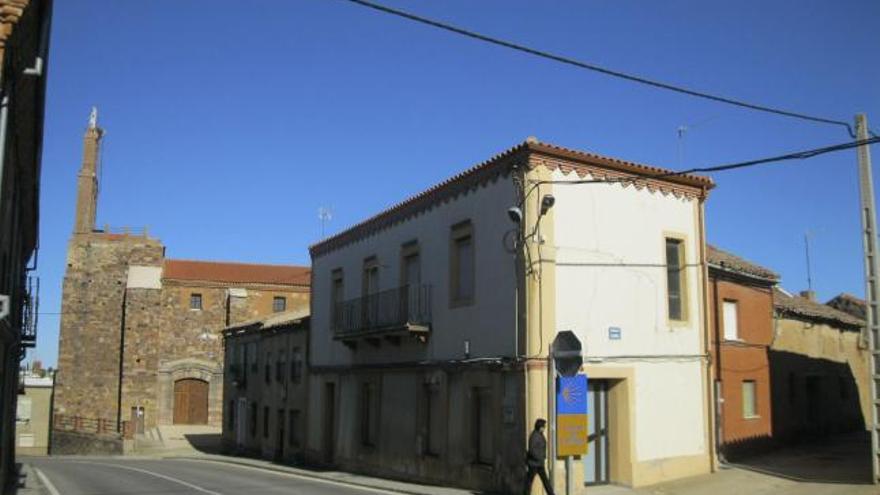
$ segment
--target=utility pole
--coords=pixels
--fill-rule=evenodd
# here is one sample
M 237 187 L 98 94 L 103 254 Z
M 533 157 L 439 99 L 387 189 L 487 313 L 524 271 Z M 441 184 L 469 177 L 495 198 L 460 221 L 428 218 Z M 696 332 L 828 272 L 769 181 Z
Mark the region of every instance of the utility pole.
M 867 334 L 869 346 L 869 360 L 871 413 L 870 424 L 872 455 L 872 483 L 877 484 L 880 480 L 880 428 L 878 389 L 880 385 L 880 370 L 877 365 L 880 360 L 880 321 L 878 321 L 878 295 L 880 295 L 880 261 L 877 257 L 877 236 L 875 206 L 869 145 L 858 146 L 859 183 L 860 187 L 860 214 L 863 231 L 863 243 L 866 287 L 867 319 Z M 867 117 L 863 114 L 857 114 L 855 118 L 856 133 L 859 141 L 868 139 Z

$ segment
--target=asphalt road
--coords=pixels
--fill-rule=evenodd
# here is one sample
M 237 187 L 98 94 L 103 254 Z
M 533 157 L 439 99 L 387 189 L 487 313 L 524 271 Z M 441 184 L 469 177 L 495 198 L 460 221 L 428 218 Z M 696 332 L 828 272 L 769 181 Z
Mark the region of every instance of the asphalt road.
M 166 459 L 144 460 L 110 458 L 32 458 L 27 461 L 37 476 L 41 473 L 53 487 L 43 493 L 50 495 L 231 495 L 267 494 L 354 495 L 385 493 L 381 491 L 236 465 L 205 461 Z

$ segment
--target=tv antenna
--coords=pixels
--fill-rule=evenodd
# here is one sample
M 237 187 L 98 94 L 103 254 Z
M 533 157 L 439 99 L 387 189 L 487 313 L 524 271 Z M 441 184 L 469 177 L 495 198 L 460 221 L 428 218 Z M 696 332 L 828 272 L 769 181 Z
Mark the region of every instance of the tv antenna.
M 331 220 L 332 220 L 332 209 L 323 206 L 318 208 L 318 217 L 320 221 L 321 227 L 321 238 L 323 239 L 325 236 L 325 224 Z

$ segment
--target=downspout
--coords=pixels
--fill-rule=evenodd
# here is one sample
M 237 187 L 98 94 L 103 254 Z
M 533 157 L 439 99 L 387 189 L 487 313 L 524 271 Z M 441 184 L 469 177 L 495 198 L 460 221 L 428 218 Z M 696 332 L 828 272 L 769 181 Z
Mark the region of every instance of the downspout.
M 703 186 L 698 209 L 700 244 L 701 283 L 702 287 L 703 305 L 702 317 L 703 321 L 703 354 L 708 357 L 710 337 L 708 310 L 709 306 L 708 289 L 708 266 L 706 254 L 706 241 L 704 205 L 708 190 Z M 713 403 L 715 402 L 713 390 L 712 367 L 711 359 L 707 359 L 706 374 L 706 410 L 708 423 L 707 427 L 708 453 L 710 464 L 710 472 L 716 472 L 716 460 L 715 455 L 717 444 L 714 434 L 715 419 Z

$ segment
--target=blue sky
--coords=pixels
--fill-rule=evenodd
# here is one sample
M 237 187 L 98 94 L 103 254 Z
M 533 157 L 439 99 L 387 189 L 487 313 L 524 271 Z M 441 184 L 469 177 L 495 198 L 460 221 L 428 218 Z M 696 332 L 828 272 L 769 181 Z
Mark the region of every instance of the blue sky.
M 98 225 L 148 227 L 166 244 L 168 257 L 198 259 L 307 264 L 307 247 L 320 236 L 319 206 L 333 208 L 328 233 L 338 230 L 533 135 L 546 142 L 675 169 L 732 162 L 843 142 L 849 138 L 842 129 L 732 108 L 613 79 L 456 36 L 336 0 L 242 1 L 177 0 L 55 2 L 43 160 L 40 274 L 43 280 L 37 358 L 55 364 L 65 250 L 74 215 L 76 177 L 89 108 L 97 104 L 105 134 Z M 867 0 L 702 2 L 449 0 L 442 2 L 385 0 L 390 5 L 549 51 L 668 82 L 778 107 L 849 121 L 861 111 L 880 129 L 880 58 L 868 51 L 877 46 L 880 3 Z M 814 287 L 823 301 L 842 291 L 863 294 L 855 151 L 848 151 L 809 160 L 712 175 L 718 184 L 708 202 L 708 240 L 782 273 L 784 286 L 797 291 L 806 286 L 803 235 L 811 231 Z M 675 130 L 683 124 L 690 128 L 680 141 Z

